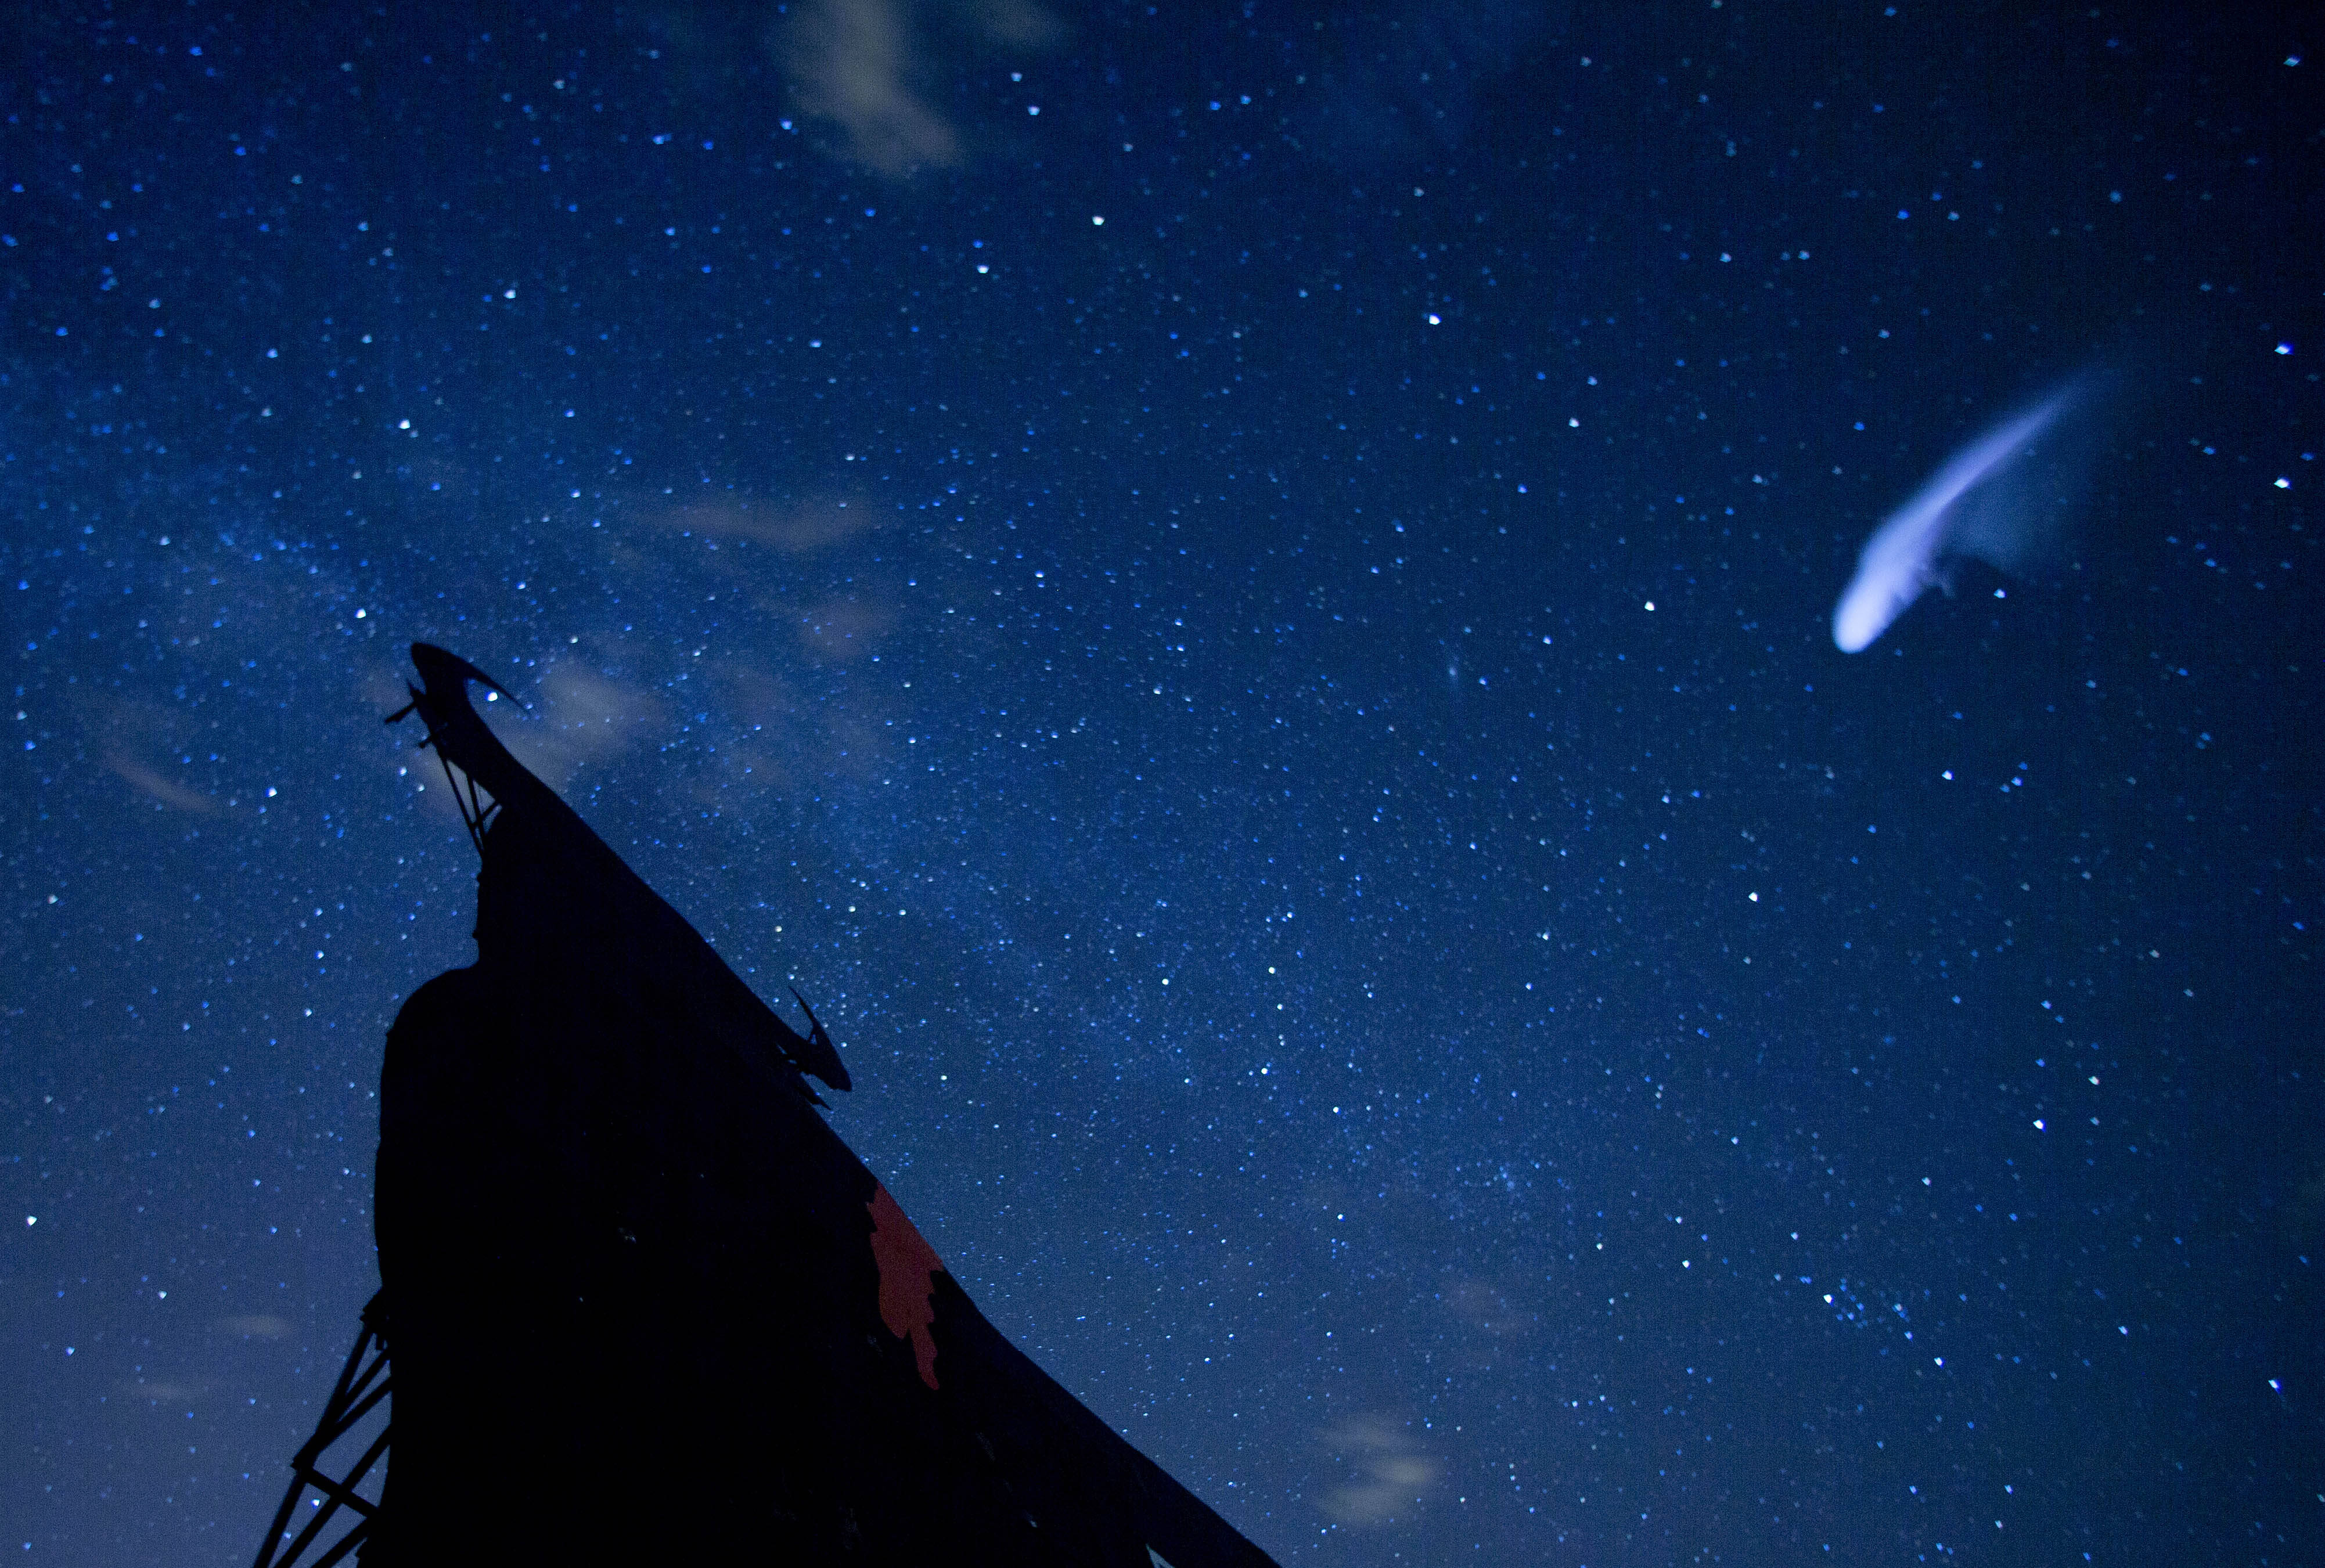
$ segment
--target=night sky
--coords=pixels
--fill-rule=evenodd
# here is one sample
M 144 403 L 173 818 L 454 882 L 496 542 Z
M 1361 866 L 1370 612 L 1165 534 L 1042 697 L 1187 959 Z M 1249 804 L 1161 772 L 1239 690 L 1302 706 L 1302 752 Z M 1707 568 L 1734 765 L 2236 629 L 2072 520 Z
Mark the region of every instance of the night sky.
M 0 625 L 12 693 L 0 791 L 0 1545 L 30 1563 L 246 1563 L 377 1285 L 370 1209 L 383 1034 L 404 996 L 471 956 L 476 855 L 402 705 L 411 641 L 443 643 L 509 688 L 486 718 L 765 997 L 814 1002 L 857 1084 L 829 1113 L 997 1327 L 1261 1545 L 1288 1563 L 2294 1563 L 2325 1555 L 2325 1087 L 2318 1030 L 2325 210 L 2314 26 L 2251 7 L 1833 5 L 1089 5 L 1018 0 L 340 7 L 199 2 L 0 14 Z M 1836 650 L 1829 616 L 1866 535 L 1953 453 L 2047 390 L 2097 372 L 2061 553 L 2024 577 L 1968 562 L 1861 655 Z

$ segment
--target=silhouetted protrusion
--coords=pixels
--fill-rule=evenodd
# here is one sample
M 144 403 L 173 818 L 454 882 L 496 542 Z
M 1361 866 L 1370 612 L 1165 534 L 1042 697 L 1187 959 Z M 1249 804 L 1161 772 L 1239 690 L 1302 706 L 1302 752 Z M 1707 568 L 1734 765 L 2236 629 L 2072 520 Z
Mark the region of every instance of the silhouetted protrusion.
M 497 812 L 515 805 L 555 830 L 566 851 L 578 857 L 616 906 L 647 927 L 675 927 L 684 937 L 665 929 L 677 973 L 663 978 L 704 987 L 707 1004 L 736 1030 L 742 1047 L 811 1075 L 830 1087 L 847 1092 L 853 1085 L 831 1042 L 810 1012 L 811 1033 L 803 1038 L 767 1008 L 696 932 L 638 879 L 556 794 L 523 767 L 485 724 L 467 695 L 472 680 L 506 696 L 510 695 L 469 662 L 430 643 L 413 643 L 411 652 L 423 684 L 407 687 L 413 700 L 386 719 L 392 724 L 416 712 L 428 730 L 420 745 L 435 749 L 480 853 Z M 486 943 L 485 910 L 480 902 L 477 940 Z
M 801 1071 L 846 1089 L 837 1049 L 811 1009 L 804 1038 L 782 1023 L 696 932 L 496 740 L 468 700 L 475 667 L 421 644 L 412 705 L 459 784 L 481 853 L 474 964 L 431 979 L 407 1001 L 390 1032 L 382 1086 L 376 1224 L 396 1381 L 391 1493 L 371 1522 L 366 1563 L 773 1561 L 791 1564 L 1262 1567 L 1267 1557 L 1051 1379 L 987 1324 L 891 1195 L 818 1117 Z

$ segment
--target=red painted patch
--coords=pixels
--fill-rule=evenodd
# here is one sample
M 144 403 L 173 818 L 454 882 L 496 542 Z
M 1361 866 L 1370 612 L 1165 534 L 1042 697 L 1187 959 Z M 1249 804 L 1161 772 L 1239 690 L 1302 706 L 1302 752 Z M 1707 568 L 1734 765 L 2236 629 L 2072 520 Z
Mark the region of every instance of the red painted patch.
M 880 1277 L 879 1305 L 883 1322 L 894 1335 L 912 1338 L 920 1378 L 932 1390 L 939 1387 L 933 1369 L 937 1351 L 931 1333 L 934 1319 L 932 1297 L 934 1274 L 944 1269 L 939 1256 L 915 1229 L 884 1185 L 875 1185 L 875 1194 L 867 1205 L 875 1225 L 870 1242 Z

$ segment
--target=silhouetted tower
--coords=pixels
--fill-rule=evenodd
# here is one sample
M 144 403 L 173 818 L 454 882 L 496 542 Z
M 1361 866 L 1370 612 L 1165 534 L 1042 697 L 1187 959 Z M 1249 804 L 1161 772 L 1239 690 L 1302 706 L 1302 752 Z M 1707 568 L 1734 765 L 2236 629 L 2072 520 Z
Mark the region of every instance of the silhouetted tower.
M 375 1214 L 383 1289 L 259 1563 L 279 1566 L 304 1485 L 357 1513 L 365 1564 L 723 1561 L 810 1564 L 1262 1565 L 1270 1559 L 1058 1386 L 987 1324 L 885 1190 L 825 1124 L 807 1077 L 846 1090 L 848 1075 L 811 1011 L 804 1036 L 777 1019 L 704 940 L 489 733 L 467 696 L 482 673 L 442 650 L 418 644 L 412 703 L 442 761 L 481 853 L 474 965 L 439 975 L 407 1000 L 387 1037 Z M 384 1390 L 393 1358 L 392 1466 L 377 1511 L 320 1459 Z

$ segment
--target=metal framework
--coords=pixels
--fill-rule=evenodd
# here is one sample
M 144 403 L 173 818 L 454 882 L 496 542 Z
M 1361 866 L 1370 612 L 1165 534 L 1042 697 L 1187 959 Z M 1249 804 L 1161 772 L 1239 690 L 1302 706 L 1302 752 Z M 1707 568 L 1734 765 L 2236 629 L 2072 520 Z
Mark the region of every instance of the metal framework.
M 500 805 L 480 790 L 474 779 L 464 772 L 456 775 L 453 762 L 435 744 L 437 737 L 431 729 L 419 742 L 419 750 L 436 749 L 444 776 L 474 846 L 481 857 L 485 834 Z M 392 726 L 421 708 L 420 693 L 414 689 L 414 701 L 387 717 L 384 722 Z M 427 723 L 427 715 L 421 714 L 423 727 Z M 491 683 L 478 672 L 476 678 Z
M 362 1328 L 314 1433 L 291 1461 L 294 1475 L 257 1554 L 255 1568 L 331 1568 L 368 1540 L 380 1507 L 357 1490 L 389 1451 L 393 1421 L 384 1425 L 350 1469 L 336 1480 L 321 1468 L 328 1452 L 389 1397 L 393 1382 L 384 1326 L 386 1315 L 384 1288 L 362 1309 Z M 304 1559 L 343 1509 L 355 1516 L 351 1526 L 315 1557 Z M 291 1539 L 291 1523 L 310 1487 L 320 1495 L 310 1505 L 312 1516 Z
M 291 1461 L 293 1476 L 257 1554 L 255 1568 L 331 1568 L 370 1540 L 381 1505 L 361 1495 L 358 1488 L 388 1454 L 394 1425 L 391 1416 L 349 1469 L 336 1479 L 322 1468 L 326 1455 L 388 1399 L 392 1387 L 384 1287 L 362 1309 L 362 1327 L 314 1433 Z M 422 750 L 434 748 L 473 844 L 482 853 L 485 834 L 499 807 L 463 769 L 458 773 L 431 728 L 419 743 Z M 419 710 L 425 727 L 431 714 L 422 687 L 410 687 L 413 701 L 386 718 L 391 725 Z M 498 694 L 503 689 L 471 666 L 457 659 L 449 661 L 459 676 L 481 681 Z M 318 1545 L 337 1522 L 347 1526 L 327 1547 Z M 311 1514 L 293 1536 L 292 1526 L 303 1501 Z

